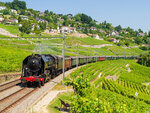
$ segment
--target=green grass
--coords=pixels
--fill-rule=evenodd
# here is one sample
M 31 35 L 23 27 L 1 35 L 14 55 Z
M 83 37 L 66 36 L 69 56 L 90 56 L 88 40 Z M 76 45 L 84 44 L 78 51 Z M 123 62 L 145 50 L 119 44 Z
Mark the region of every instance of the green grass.
M 0 24 L 0 28 L 2 28 L 6 30 L 12 34 L 16 34 L 14 35 L 20 34 L 19 29 L 19 27 L 17 26 L 12 25 L 8 25 Z
M 59 111 L 59 109 L 61 105 L 59 98 L 63 100 L 64 102 L 69 103 L 70 103 L 71 98 L 70 98 L 73 94 L 73 92 L 65 92 L 67 93 L 62 93 L 57 96 L 57 98 L 56 98 L 49 104 L 47 108 L 50 113 L 61 113 L 61 111 Z M 62 105 L 62 107 L 63 107 L 63 106 Z
M 31 54 L 32 54 L 32 50 L 34 47 L 34 45 L 29 45 L 31 44 L 27 41 L 13 40 L 15 41 L 11 40 L 12 41 L 4 40 L 0 40 L 0 51 L 1 49 L 0 56 L 0 73 L 18 72 L 20 72 L 22 67 L 22 62 L 25 57 Z
M 0 35 L 0 38 L 5 38 L 9 36 Z

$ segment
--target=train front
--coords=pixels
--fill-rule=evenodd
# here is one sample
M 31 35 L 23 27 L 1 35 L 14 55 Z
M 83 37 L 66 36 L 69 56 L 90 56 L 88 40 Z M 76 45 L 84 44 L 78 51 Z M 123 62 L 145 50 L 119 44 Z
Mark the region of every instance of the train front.
M 35 54 L 37 55 L 31 55 L 25 58 L 23 62 L 22 70 L 22 74 L 21 79 L 20 77 L 22 83 L 27 83 L 28 85 L 31 84 L 29 85 L 36 83 L 43 85 L 44 83 L 44 76 L 42 75 L 43 71 L 43 65 L 44 65 L 42 60 L 41 55 Z

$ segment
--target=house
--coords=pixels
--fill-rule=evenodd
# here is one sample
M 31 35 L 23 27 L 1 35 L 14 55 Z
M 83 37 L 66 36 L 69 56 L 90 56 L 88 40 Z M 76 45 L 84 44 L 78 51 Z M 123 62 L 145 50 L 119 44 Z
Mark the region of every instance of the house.
M 11 9 L 10 12 L 13 13 L 17 14 L 17 11 L 13 9 Z
M 110 41 L 114 43 L 119 43 L 120 42 L 119 38 L 118 41 L 116 38 L 112 38 L 108 41 Z
M 57 29 L 47 29 L 43 32 L 46 33 L 60 33 L 60 30 L 58 26 Z
M 62 26 L 60 32 L 63 33 L 63 32 L 68 33 L 72 33 L 76 32 L 76 28 L 74 27 L 72 27 Z
M 31 13 L 30 16 L 33 17 L 35 15 Z
M 56 14 L 59 16 L 63 16 L 63 14 Z
M 100 34 L 101 33 L 105 33 L 105 31 L 101 29 L 99 29 Z
M 64 22 L 64 19 L 59 18 L 58 20 L 62 22 Z
M 44 12 L 39 12 L 39 16 L 44 16 Z
M 100 40 L 98 39 L 100 39 L 99 35 L 95 34 L 93 34 L 93 38 L 96 39 Z
M 124 30 L 122 30 L 121 33 L 126 34 L 128 34 L 128 32 Z
M 77 21 L 74 23 L 81 24 L 81 22 L 79 21 Z
M 23 16 L 20 17 L 24 20 L 28 20 L 28 16 L 21 15 Z
M 119 36 L 119 33 L 116 31 L 112 31 L 107 35 L 110 36 Z
M 68 18 L 71 19 L 72 19 L 73 15 L 71 14 L 67 14 Z
M 26 13 L 30 13 L 30 11 L 29 10 L 25 10 Z
M 40 19 L 36 22 L 41 23 L 46 23 L 46 25 L 48 25 L 48 21 L 47 21 L 43 19 Z
M 16 19 L 10 19 L 10 22 L 13 23 L 18 23 L 18 20 Z
M 145 34 L 143 33 L 138 33 L 137 36 L 145 36 Z
M 90 30 L 97 30 L 96 27 L 90 27 Z
M 4 6 L 0 6 L 0 10 L 5 10 L 7 8 Z
M 79 27 L 81 26 L 77 27 L 78 30 L 85 30 L 85 27 Z
M 22 24 L 17 25 L 20 27 L 22 27 Z
M 3 23 L 6 24 L 12 24 L 12 21 L 8 20 L 4 20 Z
M 34 31 L 35 27 L 40 28 L 38 24 L 37 26 L 33 23 L 34 24 L 30 24 L 32 25 L 32 29 L 30 30 Z
M 1 23 L 4 19 L 3 16 L 0 16 L 0 21 Z
M 35 20 L 38 21 L 40 20 L 40 17 L 35 17 Z

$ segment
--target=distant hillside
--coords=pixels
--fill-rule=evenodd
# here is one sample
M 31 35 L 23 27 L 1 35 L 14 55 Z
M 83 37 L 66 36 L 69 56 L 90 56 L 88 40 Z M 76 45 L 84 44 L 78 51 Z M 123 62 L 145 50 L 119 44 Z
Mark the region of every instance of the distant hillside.
M 41 36 L 46 37 L 53 34 L 60 35 L 62 35 L 62 31 L 69 35 L 70 34 L 78 32 L 79 33 L 85 34 L 90 37 L 95 38 L 100 38 L 113 43 L 119 46 L 125 46 L 140 45 L 145 44 L 150 45 L 150 32 L 146 33 L 144 33 L 142 29 L 134 30 L 135 29 L 128 27 L 123 29 L 121 25 L 115 26 L 114 26 L 106 21 L 99 23 L 90 16 L 82 13 L 79 13 L 75 15 L 72 15 L 70 11 L 70 13 L 66 15 L 62 14 L 56 14 L 56 13 L 52 11 L 46 10 L 43 12 L 36 10 L 27 8 L 26 3 L 25 1 L 13 0 L 15 1 L 9 2 L 0 2 L 0 21 L 1 23 L 0 28 L 3 28 L 11 33 L 22 37 L 26 37 L 37 36 L 37 37 Z M 149 46 L 148 49 L 150 49 Z M 3 25 L 8 25 L 6 26 Z

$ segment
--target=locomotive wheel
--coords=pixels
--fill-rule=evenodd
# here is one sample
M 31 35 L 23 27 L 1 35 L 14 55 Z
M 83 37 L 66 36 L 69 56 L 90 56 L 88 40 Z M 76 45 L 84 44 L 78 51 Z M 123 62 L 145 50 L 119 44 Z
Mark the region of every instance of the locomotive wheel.
M 41 85 L 44 86 L 44 81 L 41 81 Z

